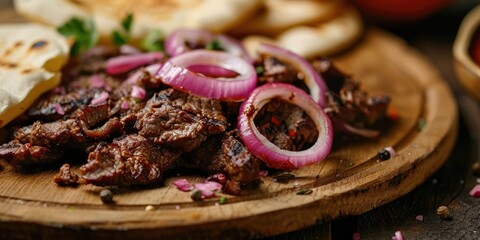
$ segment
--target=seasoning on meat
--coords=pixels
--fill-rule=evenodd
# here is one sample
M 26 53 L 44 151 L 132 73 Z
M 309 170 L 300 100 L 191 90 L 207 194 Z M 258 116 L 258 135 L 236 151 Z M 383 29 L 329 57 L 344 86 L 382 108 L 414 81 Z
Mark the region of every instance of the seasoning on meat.
M 98 144 L 94 150 L 89 153 L 88 162 L 79 168 L 80 183 L 88 183 L 96 185 L 105 186 L 114 185 L 119 186 L 142 185 L 156 183 L 162 180 L 164 172 L 174 166 L 176 159 L 180 156 L 179 152 L 172 151 L 152 143 L 140 135 L 130 134 L 114 140 L 110 143 L 103 142 Z
M 60 169 L 58 174 L 54 177 L 54 182 L 58 184 L 58 185 L 69 186 L 76 186 L 78 183 L 78 175 L 72 172 L 70 168 L 70 164 L 66 163 L 67 164 L 63 164 Z

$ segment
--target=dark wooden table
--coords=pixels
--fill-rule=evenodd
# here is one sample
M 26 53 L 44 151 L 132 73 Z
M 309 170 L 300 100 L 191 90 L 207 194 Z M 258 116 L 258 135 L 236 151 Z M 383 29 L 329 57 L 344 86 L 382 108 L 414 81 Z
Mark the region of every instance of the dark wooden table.
M 457 100 L 459 110 L 459 133 L 457 142 L 452 154 L 443 167 L 439 170 L 429 179 L 410 193 L 390 203 L 361 215 L 344 217 L 325 224 L 317 225 L 297 231 L 273 237 L 268 239 L 284 240 L 289 239 L 352 239 L 353 233 L 359 233 L 362 239 L 391 239 L 395 231 L 401 230 L 405 239 L 480 239 L 480 199 L 476 199 L 468 195 L 469 190 L 479 182 L 480 178 L 476 178 L 469 169 L 473 163 L 480 160 L 480 104 L 469 97 L 458 84 L 452 66 L 452 44 L 461 20 L 468 10 L 479 4 L 480 0 L 461 0 L 455 2 L 452 6 L 435 15 L 414 24 L 384 28 L 404 38 L 407 42 L 427 56 L 438 69 L 451 88 Z M 0 0 L 0 22 L 8 20 L 15 21 L 19 18 L 11 10 L 11 1 Z M 453 216 L 451 220 L 442 220 L 436 214 L 436 209 L 442 205 L 448 206 Z M 419 215 L 423 216 L 423 222 L 415 218 Z

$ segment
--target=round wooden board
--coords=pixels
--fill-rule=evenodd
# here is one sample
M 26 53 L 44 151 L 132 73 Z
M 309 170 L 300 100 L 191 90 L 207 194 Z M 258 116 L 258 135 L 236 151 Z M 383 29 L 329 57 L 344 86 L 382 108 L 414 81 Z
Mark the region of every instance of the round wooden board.
M 363 88 L 374 95 L 391 95 L 392 106 L 400 116 L 378 140 L 350 139 L 336 139 L 336 143 L 328 158 L 319 164 L 290 172 L 298 177 L 286 183 L 272 182 L 272 176 L 265 177 L 259 188 L 240 196 L 228 196 L 228 204 L 217 205 L 218 198 L 193 203 L 188 194 L 175 189 L 171 184 L 173 180 L 184 176 L 177 176 L 166 179 L 164 185 L 138 189 L 114 189 L 116 204 L 103 205 L 97 195 L 101 188 L 90 186 L 81 186 L 77 188 L 59 187 L 51 181 L 55 170 L 33 174 L 19 174 L 3 163 L 0 180 L 0 227 L 22 238 L 35 239 L 42 237 L 72 239 L 104 238 L 113 239 L 136 239 L 144 237 L 216 239 L 221 238 L 238 238 L 268 236 L 294 230 L 342 216 L 360 214 L 391 201 L 407 193 L 420 184 L 442 165 L 454 146 L 457 132 L 457 109 L 450 90 L 434 68 L 422 56 L 399 39 L 379 30 L 369 30 L 363 40 L 346 54 L 333 59 L 342 70 L 351 74 L 362 81 Z M 377 151 L 386 146 L 393 146 L 399 155 L 387 161 L 378 161 L 375 157 Z M 299 189 L 312 189 L 313 193 L 309 195 L 295 195 Z M 423 129 L 418 128 L 419 118 L 427 121 Z M 193 181 L 201 181 L 201 177 L 186 176 Z M 153 211 L 144 211 L 147 205 L 155 206 Z

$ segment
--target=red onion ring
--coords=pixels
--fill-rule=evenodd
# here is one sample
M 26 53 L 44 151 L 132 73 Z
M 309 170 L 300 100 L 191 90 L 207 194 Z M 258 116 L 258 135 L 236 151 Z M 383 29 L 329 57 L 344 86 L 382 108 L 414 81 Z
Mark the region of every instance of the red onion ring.
M 186 44 L 189 43 L 199 44 L 203 45 L 211 41 L 212 37 L 213 37 L 211 33 L 205 31 L 199 30 L 178 29 L 180 30 L 175 31 L 168 36 L 165 41 L 165 50 L 170 57 L 173 57 L 189 51 L 192 49 Z
M 131 45 L 125 44 L 120 46 L 120 54 L 126 55 L 139 54 L 143 52 L 139 50 L 139 49 Z
M 252 90 L 256 87 L 257 81 L 257 76 L 255 70 L 251 64 L 241 58 L 224 52 L 204 50 L 194 50 L 171 58 L 161 67 L 156 76 L 166 84 L 171 86 L 176 89 L 192 94 L 209 98 L 234 101 L 240 101 L 246 99 Z M 204 64 L 219 67 L 236 72 L 238 76 L 231 78 L 214 78 L 193 72 L 188 69 L 192 65 Z
M 358 135 L 363 137 L 373 139 L 379 137 L 381 131 L 355 127 L 337 118 L 333 117 L 332 117 L 331 121 L 334 127 L 334 128 L 337 133 L 342 132 L 348 134 L 354 135 Z
M 150 64 L 160 60 L 164 58 L 164 54 L 161 52 L 150 52 L 148 53 L 144 53 L 127 55 L 123 55 L 116 57 L 111 58 L 107 60 L 106 65 L 106 70 L 109 75 L 114 75 L 124 73 L 144 65 Z
M 239 134 L 247 148 L 257 157 L 264 161 L 270 168 L 289 170 L 305 166 L 314 164 L 323 160 L 330 151 L 333 139 L 333 130 L 330 120 L 319 106 L 313 99 L 302 90 L 297 88 L 292 85 L 280 83 L 268 83 L 255 89 L 246 101 L 241 104 L 238 120 L 238 124 Z M 319 132 L 317 140 L 310 148 L 300 151 L 292 151 L 281 149 L 268 140 L 266 137 L 261 134 L 255 125 L 254 119 L 259 110 L 273 98 L 279 98 L 285 101 L 298 106 L 304 110 L 310 117 L 316 126 Z
M 212 34 L 209 32 L 201 30 L 193 30 L 181 29 L 174 32 L 168 36 L 165 42 L 165 49 L 169 56 L 173 57 L 192 50 L 190 46 L 187 45 L 188 42 L 195 46 L 196 45 L 200 46 L 205 45 L 213 40 L 217 40 L 226 52 L 228 52 L 234 55 L 245 59 L 251 63 L 253 63 L 252 59 L 246 50 L 240 42 L 230 37 L 221 34 L 217 35 Z
M 323 107 L 325 106 L 325 93 L 329 90 L 325 82 L 321 76 L 316 72 L 308 61 L 292 52 L 287 50 L 270 44 L 261 43 L 257 50 L 261 54 L 263 54 L 274 57 L 281 61 L 289 64 L 295 68 L 298 72 L 303 74 L 304 78 L 303 80 L 309 89 L 313 100 Z
M 122 84 L 122 85 L 127 84 L 125 85 L 132 84 L 137 84 L 137 81 L 143 76 L 144 72 L 145 71 L 152 75 L 155 75 L 159 70 L 162 65 L 162 64 L 157 63 L 159 64 L 153 64 L 143 68 L 144 69 L 141 69 L 129 76 Z
M 206 76 L 218 78 L 218 77 L 233 78 L 238 76 L 239 75 L 237 72 L 224 68 L 217 66 L 207 65 L 203 64 L 199 64 L 197 65 L 193 65 L 188 67 L 188 70 L 205 75 Z

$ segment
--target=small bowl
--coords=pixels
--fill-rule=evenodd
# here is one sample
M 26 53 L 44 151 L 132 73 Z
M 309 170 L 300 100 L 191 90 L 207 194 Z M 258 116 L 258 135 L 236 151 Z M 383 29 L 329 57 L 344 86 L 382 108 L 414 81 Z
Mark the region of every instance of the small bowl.
M 478 100 L 480 101 L 480 66 L 473 60 L 469 50 L 473 41 L 474 34 L 479 30 L 480 24 L 480 5 L 471 10 L 462 21 L 453 46 L 454 69 L 461 85 L 472 95 Z

